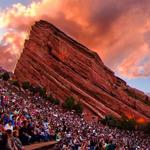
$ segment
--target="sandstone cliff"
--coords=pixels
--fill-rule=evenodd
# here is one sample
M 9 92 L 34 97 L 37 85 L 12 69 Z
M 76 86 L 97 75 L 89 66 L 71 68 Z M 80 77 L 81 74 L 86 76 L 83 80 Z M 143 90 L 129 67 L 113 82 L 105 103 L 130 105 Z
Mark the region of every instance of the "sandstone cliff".
M 115 76 L 113 72 L 108 68 L 104 65 L 100 58 L 97 54 L 74 40 L 68 36 L 51 24 L 45 21 L 39 21 L 33 26 L 28 40 L 25 41 L 24 49 L 19 60 L 15 70 L 15 74 L 16 78 L 20 81 L 29 81 L 33 84 L 37 84 L 47 88 L 55 97 L 60 99 L 61 101 L 65 100 L 68 96 L 72 96 L 76 99 L 82 102 L 86 109 L 90 110 L 93 113 L 102 118 L 106 115 L 111 114 L 119 118 L 121 115 L 125 115 L 129 117 L 133 117 L 140 122 L 150 120 L 150 105 L 149 107 L 150 98 L 140 91 L 136 89 L 129 87 L 126 82 L 119 78 Z

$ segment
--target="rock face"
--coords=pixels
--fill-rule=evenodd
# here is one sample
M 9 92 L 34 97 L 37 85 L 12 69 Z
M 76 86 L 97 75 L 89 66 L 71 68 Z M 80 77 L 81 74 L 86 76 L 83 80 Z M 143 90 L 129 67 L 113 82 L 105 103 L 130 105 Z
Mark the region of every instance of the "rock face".
M 130 118 L 135 118 L 138 122 L 150 121 L 150 105 L 149 107 L 150 98 L 140 91 L 136 89 L 129 87 L 126 82 L 119 78 L 115 76 L 113 72 L 108 68 L 104 65 L 100 58 L 97 54 L 74 40 L 68 36 L 51 24 L 45 21 L 39 21 L 33 26 L 28 40 L 25 41 L 24 49 L 19 60 L 15 70 L 15 75 L 18 80 L 22 82 L 25 81 L 29 81 L 33 84 L 39 85 L 45 87 L 55 97 L 63 101 L 69 96 L 73 96 L 77 100 L 78 100 L 84 105 L 85 109 L 95 114 L 102 119 L 106 115 L 111 114 L 118 118 L 124 115 L 128 116 Z

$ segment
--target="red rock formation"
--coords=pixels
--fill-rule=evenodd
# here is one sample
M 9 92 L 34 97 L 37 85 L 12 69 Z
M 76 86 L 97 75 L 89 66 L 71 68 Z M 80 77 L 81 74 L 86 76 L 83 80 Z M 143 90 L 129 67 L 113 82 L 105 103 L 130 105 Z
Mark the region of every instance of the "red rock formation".
M 73 96 L 76 100 L 80 100 L 82 102 L 86 109 L 90 110 L 93 113 L 102 118 L 106 115 L 111 114 L 119 118 L 122 115 L 126 115 L 129 117 L 133 117 L 139 121 L 146 121 L 150 120 L 150 107 L 144 101 L 150 101 L 150 98 L 140 91 L 132 88 L 127 85 L 125 81 L 115 76 L 113 72 L 108 68 L 104 65 L 99 56 L 94 52 L 85 47 L 71 38 L 49 23 L 44 21 L 39 21 L 33 26 L 28 40 L 25 41 L 25 46 L 17 65 L 15 71 L 16 78 L 21 81 L 29 81 L 33 84 L 37 84 L 47 88 L 55 97 L 63 101 L 69 96 Z

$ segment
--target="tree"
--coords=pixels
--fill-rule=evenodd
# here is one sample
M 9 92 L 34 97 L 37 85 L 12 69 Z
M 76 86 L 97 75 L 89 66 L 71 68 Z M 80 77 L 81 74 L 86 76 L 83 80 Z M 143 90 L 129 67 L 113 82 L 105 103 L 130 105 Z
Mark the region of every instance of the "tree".
M 123 119 L 119 120 L 119 123 L 118 128 L 126 130 L 131 130 L 129 131 L 135 130 L 135 127 L 137 123 L 136 122 L 134 119 L 130 119 L 122 118 Z
M 2 74 L 2 78 L 4 81 L 8 81 L 10 78 L 10 76 L 8 72 L 5 72 Z
M 53 98 L 50 94 L 49 97 L 48 95 L 45 99 L 49 101 L 53 104 L 55 105 L 59 105 L 60 104 L 60 100 L 58 99 Z
M 49 101 L 50 101 L 54 98 L 50 95 L 48 95 L 45 99 Z
M 70 111 L 73 110 L 73 109 L 75 105 L 75 101 L 73 97 L 68 97 L 65 101 L 63 105 L 63 106 L 65 109 Z
M 105 125 L 107 125 L 111 127 L 117 127 L 118 123 L 117 119 L 114 117 L 110 115 L 106 116 L 105 117 L 105 118 L 101 120 L 101 123 Z
M 17 87 L 20 87 L 20 85 L 18 81 L 19 80 L 11 80 L 11 84 Z
M 146 133 L 150 134 L 150 122 L 146 124 L 145 129 L 145 133 Z
M 101 121 L 102 124 L 107 125 L 111 127 L 116 127 L 120 129 L 127 130 L 131 130 L 129 131 L 134 130 L 135 130 L 135 128 L 137 124 L 135 120 L 133 119 L 129 119 L 126 117 L 120 118 L 122 119 L 117 119 L 114 117 L 110 115 L 107 116 L 103 119 Z
M 32 91 L 33 95 L 37 93 L 36 89 L 37 88 L 32 85 L 30 85 L 29 89 L 31 93 Z
M 33 87 L 33 92 L 36 93 L 40 93 L 41 91 L 41 87 L 40 86 L 37 86 Z
M 82 114 L 83 111 L 83 107 L 80 102 L 77 102 L 74 106 L 74 110 L 75 110 L 77 114 Z
M 43 87 L 39 88 L 39 95 L 44 98 L 46 98 L 46 88 L 41 88 Z
M 3 73 L 0 73 L 0 79 L 2 79 Z
M 60 103 L 61 102 L 57 99 L 53 99 L 53 104 L 55 105 L 59 105 Z
M 26 81 L 22 83 L 22 87 L 24 90 L 29 89 L 30 89 L 31 86 L 29 82 L 27 81 Z

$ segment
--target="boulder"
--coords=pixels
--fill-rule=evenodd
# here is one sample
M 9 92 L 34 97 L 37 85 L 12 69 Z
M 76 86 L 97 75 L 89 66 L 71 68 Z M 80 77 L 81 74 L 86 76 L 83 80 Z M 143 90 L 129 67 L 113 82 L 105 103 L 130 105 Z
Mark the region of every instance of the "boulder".
M 150 106 L 144 103 L 146 95 L 144 93 L 134 89 L 128 86 L 127 83 L 118 77 L 115 76 L 113 71 L 106 66 L 104 64 L 100 58 L 97 53 L 87 48 L 70 37 L 51 24 L 42 20 L 35 23 L 32 27 L 30 34 L 29 39 L 25 41 L 24 49 L 18 62 L 16 66 L 15 73 L 16 78 L 21 82 L 28 81 L 34 84 L 39 85 L 46 88 L 53 96 L 59 99 L 63 102 L 67 97 L 71 96 L 82 103 L 86 110 L 90 111 L 93 114 L 103 119 L 106 115 L 112 115 L 119 118 L 123 115 L 134 118 L 138 121 L 142 121 L 146 122 L 150 120 Z M 133 95 L 130 93 L 134 93 Z

